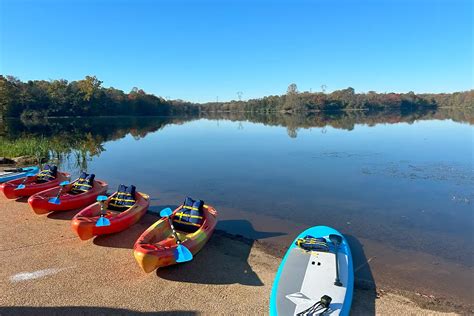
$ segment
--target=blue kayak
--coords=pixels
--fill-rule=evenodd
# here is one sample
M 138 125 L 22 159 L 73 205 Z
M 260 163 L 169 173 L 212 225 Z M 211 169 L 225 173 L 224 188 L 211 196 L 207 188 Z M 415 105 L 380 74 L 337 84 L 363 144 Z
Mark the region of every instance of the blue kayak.
M 282 261 L 274 280 L 271 294 L 269 311 L 271 316 L 304 315 L 349 315 L 352 300 L 354 283 L 354 275 L 352 258 L 350 248 L 344 236 L 335 229 L 324 226 L 316 226 L 306 230 L 299 235 L 289 248 Z
M 0 183 L 3 183 L 8 181 L 17 179 L 25 177 L 28 175 L 33 175 L 38 173 L 39 172 L 39 168 L 35 166 L 31 166 L 33 167 L 15 168 L 11 169 L 7 169 L 4 171 L 0 171 Z

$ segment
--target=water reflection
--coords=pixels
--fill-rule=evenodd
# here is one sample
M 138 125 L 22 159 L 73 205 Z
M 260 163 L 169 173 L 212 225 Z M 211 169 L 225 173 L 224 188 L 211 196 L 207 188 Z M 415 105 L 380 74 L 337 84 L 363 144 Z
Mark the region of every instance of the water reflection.
M 454 109 L 445 109 L 427 108 L 423 110 L 412 111 L 405 109 L 398 109 L 387 111 L 344 111 L 309 113 L 256 113 L 252 112 L 212 113 L 175 117 L 106 117 L 92 118 L 88 117 L 78 118 L 53 118 L 34 121 L 25 121 L 14 119 L 8 119 L 0 123 L 0 156 L 38 155 L 59 161 L 69 168 L 87 170 L 87 162 L 95 156 L 99 156 L 104 150 L 103 144 L 108 141 L 118 140 L 129 134 L 136 140 L 142 138 L 171 124 L 181 124 L 191 121 L 204 118 L 217 121 L 217 126 L 220 120 L 238 121 L 238 129 L 243 130 L 243 121 L 258 123 L 262 123 L 267 126 L 281 126 L 286 128 L 289 137 L 296 138 L 300 129 L 321 128 L 321 133 L 326 133 L 328 127 L 351 131 L 358 124 L 373 126 L 380 124 L 390 124 L 404 122 L 410 124 L 418 120 L 449 119 L 458 122 L 474 124 L 474 108 Z
M 60 164 L 66 169 L 79 171 L 88 169 L 88 163 L 94 156 L 98 156 L 105 150 L 103 143 L 120 139 L 130 134 L 136 140 L 144 137 L 149 133 L 158 131 L 168 124 L 180 124 L 194 118 L 182 117 L 126 117 L 98 118 L 53 118 L 35 121 L 24 121 L 17 119 L 8 119 L 0 123 L 0 156 L 21 156 L 25 155 L 38 156 Z

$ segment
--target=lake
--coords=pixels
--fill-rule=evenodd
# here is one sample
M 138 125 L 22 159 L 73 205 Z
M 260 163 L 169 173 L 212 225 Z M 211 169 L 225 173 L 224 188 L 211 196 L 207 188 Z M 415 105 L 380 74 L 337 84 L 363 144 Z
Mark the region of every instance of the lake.
M 418 280 L 427 278 L 441 268 L 462 282 L 472 282 L 474 177 L 473 162 L 473 124 L 467 115 L 441 116 L 437 113 L 380 115 L 376 114 L 321 115 L 241 114 L 204 115 L 192 117 L 137 117 L 50 119 L 44 122 L 26 123 L 19 121 L 6 121 L 2 138 L 43 137 L 61 145 L 53 153 L 60 161 L 61 167 L 76 176 L 84 169 L 109 182 L 109 189 L 114 190 L 120 183 L 133 185 L 152 196 L 152 209 L 178 205 L 188 196 L 203 200 L 217 209 L 222 220 L 219 229 L 253 239 L 258 239 L 269 248 L 283 251 L 299 231 L 314 225 L 329 225 L 360 241 L 368 259 L 374 258 L 375 279 L 390 282 L 391 261 L 405 266 L 403 278 L 410 284 L 412 266 L 416 267 Z M 462 271 L 470 271 L 471 277 L 463 280 Z M 449 289 L 447 284 L 439 290 Z

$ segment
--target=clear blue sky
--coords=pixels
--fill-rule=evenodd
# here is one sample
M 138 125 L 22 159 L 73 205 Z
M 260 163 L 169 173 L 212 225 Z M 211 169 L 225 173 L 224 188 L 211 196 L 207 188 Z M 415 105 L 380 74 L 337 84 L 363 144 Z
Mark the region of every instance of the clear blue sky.
M 350 86 L 358 91 L 433 92 L 448 92 L 472 89 L 473 82 L 473 0 L 447 0 L 407 0 L 339 1 L 335 0 L 281 1 L 217 1 L 82 1 L 0 0 L 0 33 L 1 37 L 0 58 L 1 73 L 14 75 L 23 80 L 38 79 L 59 79 L 76 80 L 88 75 L 96 75 L 104 84 L 128 91 L 135 86 L 161 96 L 196 101 L 207 101 L 237 99 L 236 92 L 242 90 L 244 99 L 284 93 L 288 84 L 295 82 L 301 90 L 320 90 L 323 83 L 329 91 Z

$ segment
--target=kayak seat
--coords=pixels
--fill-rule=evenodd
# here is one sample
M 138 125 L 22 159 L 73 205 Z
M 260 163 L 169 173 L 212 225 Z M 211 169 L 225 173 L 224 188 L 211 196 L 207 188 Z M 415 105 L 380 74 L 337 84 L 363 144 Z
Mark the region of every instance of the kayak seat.
M 122 184 L 120 184 L 118 188 L 116 193 L 110 198 L 107 209 L 121 212 L 128 209 L 136 203 L 135 195 L 136 193 L 136 188 L 133 184 L 128 187 Z
M 202 225 L 203 221 L 203 210 L 204 202 L 201 200 L 194 200 L 187 196 L 182 207 L 179 211 L 177 211 L 173 217 L 173 224 L 176 229 L 179 230 L 190 233 L 197 231 Z
M 92 188 L 95 176 L 95 174 L 88 174 L 84 172 L 82 172 L 78 180 L 77 181 L 73 183 L 72 187 L 69 192 L 70 193 L 74 195 L 80 194 L 86 192 Z
M 48 165 L 45 165 L 43 170 L 37 175 L 35 183 L 45 183 L 52 180 L 56 179 L 57 175 L 57 166 L 54 165 L 52 166 Z
M 321 237 L 318 237 L 318 238 L 308 235 L 303 238 L 299 238 L 295 243 L 298 247 L 304 250 L 309 251 L 316 251 L 329 252 L 329 247 L 325 238 Z

